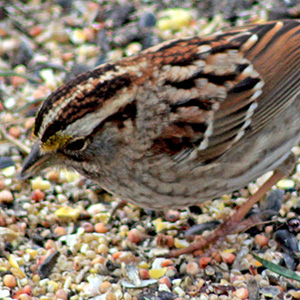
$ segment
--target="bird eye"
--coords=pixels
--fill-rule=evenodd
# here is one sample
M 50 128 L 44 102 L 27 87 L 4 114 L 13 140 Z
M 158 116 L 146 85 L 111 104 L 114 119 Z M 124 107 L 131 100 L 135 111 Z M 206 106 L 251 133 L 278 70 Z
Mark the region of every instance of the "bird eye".
M 67 150 L 71 150 L 75 151 L 76 149 L 76 151 L 81 150 L 85 147 L 85 139 L 81 138 L 80 138 L 78 139 L 77 139 L 67 144 L 66 147 Z

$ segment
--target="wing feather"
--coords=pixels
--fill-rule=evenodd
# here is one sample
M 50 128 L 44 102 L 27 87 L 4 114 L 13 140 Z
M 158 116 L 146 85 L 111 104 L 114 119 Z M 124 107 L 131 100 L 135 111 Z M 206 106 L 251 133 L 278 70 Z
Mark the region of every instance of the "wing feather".
M 163 49 L 172 53 L 173 60 L 161 61 L 165 71 L 162 75 L 163 88 L 159 97 L 170 104 L 171 117 L 156 140 L 156 144 L 162 145 L 162 151 L 167 151 L 172 155 L 184 151 L 194 149 L 200 159 L 204 163 L 215 159 L 224 153 L 245 135 L 262 129 L 269 121 L 275 117 L 288 105 L 293 101 L 300 87 L 300 73 L 299 69 L 300 55 L 300 26 L 299 21 L 275 21 L 264 24 L 246 26 L 221 32 L 209 37 L 190 38 L 188 51 L 181 45 L 187 40 L 170 42 Z M 156 47 L 155 52 L 148 51 L 148 55 L 160 56 L 160 49 Z

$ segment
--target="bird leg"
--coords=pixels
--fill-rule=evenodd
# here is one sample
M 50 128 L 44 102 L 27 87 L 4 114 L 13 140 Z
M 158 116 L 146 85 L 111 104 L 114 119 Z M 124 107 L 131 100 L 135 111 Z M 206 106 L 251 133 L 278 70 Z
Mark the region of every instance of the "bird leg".
M 200 240 L 194 242 L 189 246 L 185 248 L 171 251 L 169 256 L 176 257 L 182 254 L 191 253 L 197 250 L 205 248 L 213 243 L 219 243 L 224 240 L 227 235 L 233 232 L 237 233 L 236 232 L 239 224 L 243 218 L 248 212 L 278 181 L 287 176 L 294 170 L 296 159 L 295 155 L 292 152 L 283 163 L 278 167 L 274 171 L 273 175 L 260 187 L 258 191 L 249 198 L 230 218 L 225 221 L 214 231 L 207 237 Z M 241 231 L 241 228 L 238 230 Z

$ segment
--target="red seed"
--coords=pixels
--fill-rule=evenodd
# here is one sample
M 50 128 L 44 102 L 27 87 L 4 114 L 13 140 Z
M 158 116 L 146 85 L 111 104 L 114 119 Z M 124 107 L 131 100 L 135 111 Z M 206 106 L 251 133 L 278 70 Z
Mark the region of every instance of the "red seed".
M 165 259 L 163 262 L 162 260 L 161 267 L 166 267 L 174 265 L 174 262 L 170 259 Z
M 132 229 L 128 232 L 128 237 L 129 241 L 135 244 L 137 244 L 141 241 L 143 236 L 141 232 L 138 230 L 134 228 Z
M 17 138 L 19 138 L 21 134 L 21 131 L 19 127 L 13 126 L 9 128 L 8 133 L 14 137 Z
M 146 269 L 139 269 L 139 274 L 141 279 L 145 280 L 149 279 L 149 271 Z
M 94 228 L 93 224 L 92 224 L 88 222 L 83 222 L 85 223 L 82 223 L 81 227 L 84 228 L 85 232 L 90 233 L 90 232 L 94 232 Z
M 55 296 L 59 299 L 66 300 L 70 299 L 68 297 L 68 293 L 62 289 L 58 289 L 55 294 Z
M 31 199 L 37 202 L 38 202 L 45 199 L 45 193 L 39 189 L 34 190 L 31 194 Z
M 241 300 L 248 299 L 249 295 L 249 291 L 245 288 L 244 289 L 243 287 L 238 289 L 234 292 L 233 293 L 234 295 L 238 297 L 238 299 L 243 299 Z
M 158 281 L 158 284 L 167 284 L 165 285 L 169 288 L 171 288 L 171 284 L 172 286 L 170 279 L 168 277 L 164 276 L 165 277 L 161 277 Z
M 61 226 L 59 226 L 55 228 L 54 231 L 58 236 L 63 236 L 67 234 L 67 232 L 65 228 Z
M 98 223 L 96 224 L 95 225 L 95 231 L 98 233 L 105 233 L 109 230 L 108 229 L 105 225 L 104 223 Z
M 35 37 L 40 34 L 41 34 L 43 30 L 42 26 L 38 25 L 37 25 L 33 27 L 29 30 L 30 35 L 34 37 Z
M 207 266 L 211 261 L 211 257 L 201 257 L 199 260 L 199 264 L 200 268 L 205 269 Z
M 177 222 L 175 221 L 179 220 L 180 214 L 177 210 L 169 210 L 166 215 L 166 217 L 167 221 L 172 222 Z
M 6 287 L 13 288 L 17 286 L 17 282 L 16 281 L 15 276 L 14 276 L 10 274 L 6 274 L 5 276 L 4 274 L 3 281 L 3 282 Z
M 265 246 L 267 246 L 268 242 L 268 238 L 265 236 L 261 234 L 257 234 L 255 237 L 254 241 L 256 245 L 257 245 L 261 248 Z
M 197 263 L 195 262 L 189 262 L 186 267 L 186 269 L 187 273 L 193 276 L 194 276 L 199 273 L 200 269 L 199 271 L 199 267 Z
M 235 259 L 236 256 L 232 253 L 229 253 L 225 252 L 227 253 L 222 253 L 221 256 L 223 261 L 228 264 L 232 264 Z

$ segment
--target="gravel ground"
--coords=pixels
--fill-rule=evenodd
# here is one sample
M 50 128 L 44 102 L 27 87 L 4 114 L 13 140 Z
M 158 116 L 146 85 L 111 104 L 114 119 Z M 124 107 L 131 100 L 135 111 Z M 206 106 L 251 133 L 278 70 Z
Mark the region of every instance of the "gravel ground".
M 134 54 L 161 41 L 182 36 L 211 33 L 223 27 L 280 18 L 298 18 L 300 11 L 300 1 L 176 1 L 76 1 L 68 0 L 46 1 L 37 0 L 27 1 L 0 1 L 0 259 L 0 299 L 68 299 L 127 300 L 166 299 L 211 299 L 300 299 L 300 282 L 274 273 L 272 267 L 258 263 L 253 254 L 293 271 L 293 276 L 300 271 L 298 246 L 300 229 L 298 215 L 300 211 L 299 196 L 300 169 L 290 178 L 280 181 L 277 186 L 250 214 L 256 225 L 241 234 L 229 236 L 211 256 L 201 252 L 194 255 L 183 255 L 178 258 L 168 258 L 169 249 L 186 247 L 191 241 L 191 237 L 186 237 L 185 231 L 207 235 L 211 229 L 228 216 L 252 194 L 265 180 L 266 176 L 242 190 L 213 201 L 179 211 L 172 210 L 162 213 L 140 209 L 125 202 L 123 208 L 113 211 L 123 199 L 116 199 L 88 180 L 68 171 L 48 169 L 41 176 L 22 183 L 16 177 L 34 140 L 31 133 L 35 114 L 42 101 L 58 86 L 82 72 L 107 61 Z

